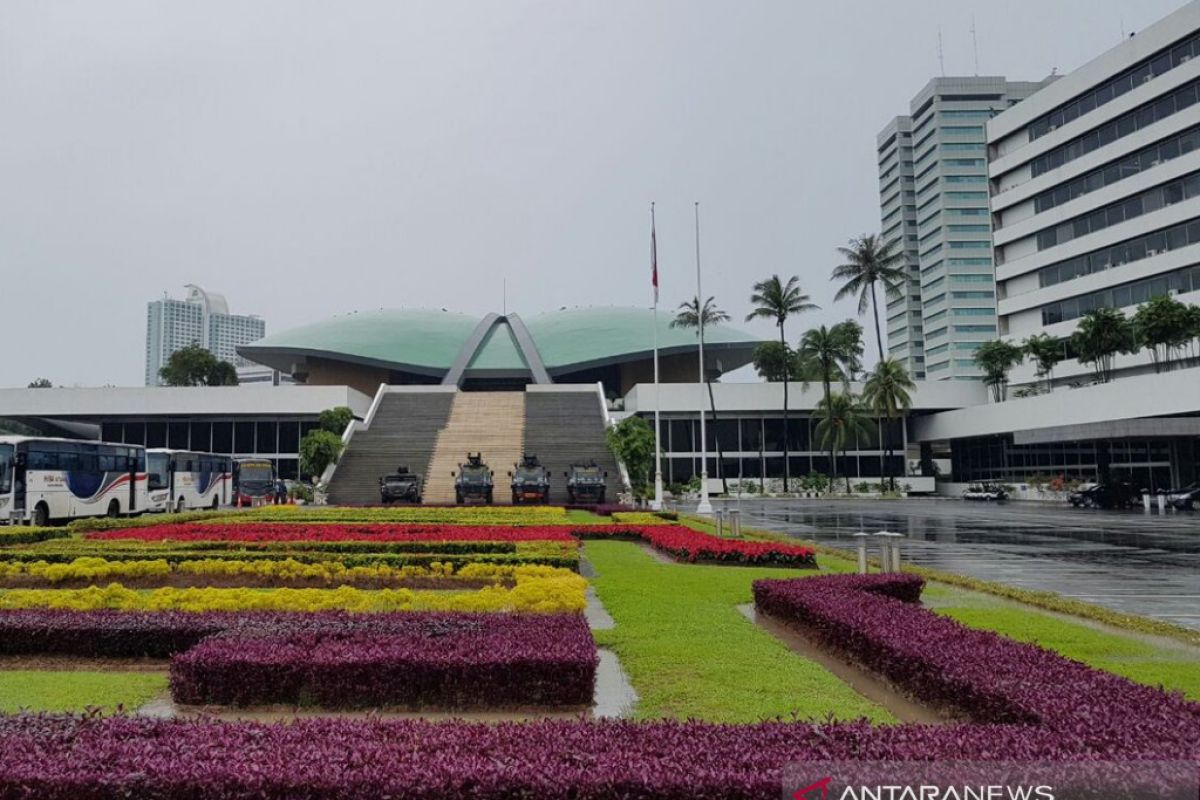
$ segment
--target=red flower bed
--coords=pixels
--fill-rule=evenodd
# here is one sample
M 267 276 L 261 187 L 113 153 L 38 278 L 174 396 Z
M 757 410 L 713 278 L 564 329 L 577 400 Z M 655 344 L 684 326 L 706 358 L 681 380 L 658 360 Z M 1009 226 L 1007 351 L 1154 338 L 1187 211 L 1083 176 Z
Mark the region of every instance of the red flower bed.
M 180 523 L 88 533 L 84 538 L 97 540 L 184 541 L 227 541 L 253 543 L 276 542 L 330 542 L 353 541 L 398 542 L 409 541 L 498 541 L 507 542 L 530 541 L 573 541 L 570 529 L 563 526 L 458 526 L 442 524 L 389 524 L 375 523 L 331 524 L 230 522 L 226 523 Z
M 676 558 L 691 562 L 716 562 L 742 564 L 815 565 L 815 552 L 810 548 L 798 545 L 718 538 L 680 525 L 603 525 L 571 526 L 557 525 L 535 526 L 458 526 L 443 524 L 383 524 L 379 523 L 323 524 L 229 522 L 168 524 L 90 533 L 85 538 L 96 540 L 180 541 L 184 542 L 215 541 L 250 543 L 295 542 L 411 542 L 415 541 L 466 542 L 574 541 L 578 538 L 623 537 L 641 539 Z
M 642 539 L 656 548 L 678 559 L 690 562 L 716 562 L 751 565 L 772 564 L 795 566 L 816 566 L 815 551 L 809 547 L 779 543 L 719 538 L 679 525 L 643 526 L 613 525 L 579 527 L 574 533 L 582 538 L 632 537 Z

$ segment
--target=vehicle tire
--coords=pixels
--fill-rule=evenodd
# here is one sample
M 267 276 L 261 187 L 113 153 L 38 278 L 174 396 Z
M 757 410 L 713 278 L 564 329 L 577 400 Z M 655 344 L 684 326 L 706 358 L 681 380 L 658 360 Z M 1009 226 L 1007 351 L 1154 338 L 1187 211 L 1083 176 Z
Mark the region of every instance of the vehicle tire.
M 219 497 L 214 497 L 212 501 L 211 507 L 211 511 L 216 512 L 219 508 Z
M 486 495 L 486 504 L 491 505 L 494 503 L 493 492 L 489 490 Z
M 48 526 L 50 522 L 49 511 L 47 504 L 43 502 L 39 502 L 34 509 L 32 520 L 33 525 L 39 527 L 44 527 Z
M 108 503 L 107 516 L 110 518 L 116 518 L 120 516 L 120 507 L 119 503 L 115 498 Z
M 456 497 L 455 501 L 457 505 L 463 505 L 463 496 L 461 492 L 456 492 L 455 498 Z
M 185 506 L 183 497 L 179 497 L 177 501 L 175 509 L 176 513 L 183 513 L 185 510 Z

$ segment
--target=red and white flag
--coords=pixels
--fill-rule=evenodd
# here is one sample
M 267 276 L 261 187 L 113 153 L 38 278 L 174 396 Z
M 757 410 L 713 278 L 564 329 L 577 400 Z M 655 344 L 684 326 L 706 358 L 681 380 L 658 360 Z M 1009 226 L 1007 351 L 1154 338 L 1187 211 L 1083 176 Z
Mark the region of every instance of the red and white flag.
M 657 305 L 659 298 L 659 285 L 657 261 L 656 233 L 655 226 L 653 204 L 652 206 L 651 254 L 652 282 L 654 293 L 654 304 Z

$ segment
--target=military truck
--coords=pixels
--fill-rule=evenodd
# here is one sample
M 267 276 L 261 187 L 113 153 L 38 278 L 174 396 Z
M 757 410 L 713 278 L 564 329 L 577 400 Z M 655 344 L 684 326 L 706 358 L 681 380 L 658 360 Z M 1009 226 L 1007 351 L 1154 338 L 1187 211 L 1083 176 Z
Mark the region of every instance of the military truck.
M 607 472 L 601 470 L 596 462 L 592 461 L 586 464 L 580 463 L 572 464 L 569 470 L 564 474 L 567 479 L 568 504 L 601 504 L 605 502 Z
M 406 465 L 400 465 L 394 474 L 380 476 L 379 485 L 382 504 L 386 505 L 396 502 L 406 502 L 414 504 L 420 504 L 422 499 L 422 484 L 420 476 L 411 473 Z
M 523 454 L 521 463 L 514 465 L 514 470 L 508 473 L 511 479 L 512 501 L 513 505 L 519 505 L 523 503 L 545 504 L 549 502 L 550 486 L 550 474 L 540 463 L 536 455 L 528 454 Z
M 459 471 L 450 473 L 455 479 L 455 495 L 457 504 L 475 503 L 492 505 L 494 488 L 493 473 L 483 461 L 481 453 L 471 454 L 467 453 L 467 462 L 459 465 Z

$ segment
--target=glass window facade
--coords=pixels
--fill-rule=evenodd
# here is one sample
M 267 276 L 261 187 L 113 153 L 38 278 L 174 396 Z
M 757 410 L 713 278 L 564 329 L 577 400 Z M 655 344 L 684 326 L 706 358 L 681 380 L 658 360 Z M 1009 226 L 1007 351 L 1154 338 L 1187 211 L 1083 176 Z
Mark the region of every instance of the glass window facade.
M 1045 287 L 1097 272 L 1200 243 L 1200 218 L 1127 240 L 1118 244 L 1044 267 L 1038 271 L 1039 285 Z
M 1200 291 L 1200 266 L 1190 266 L 1149 278 L 1128 283 L 1042 306 L 1041 311 L 1043 325 L 1047 325 L 1079 318 L 1095 310 L 1108 307 L 1119 308 L 1141 304 L 1154 297 L 1162 296 L 1172 292 L 1182 293 Z
M 1139 217 L 1185 200 L 1200 196 L 1200 170 L 1126 198 L 1037 233 L 1037 245 L 1039 251 L 1063 244 L 1072 240 Z

